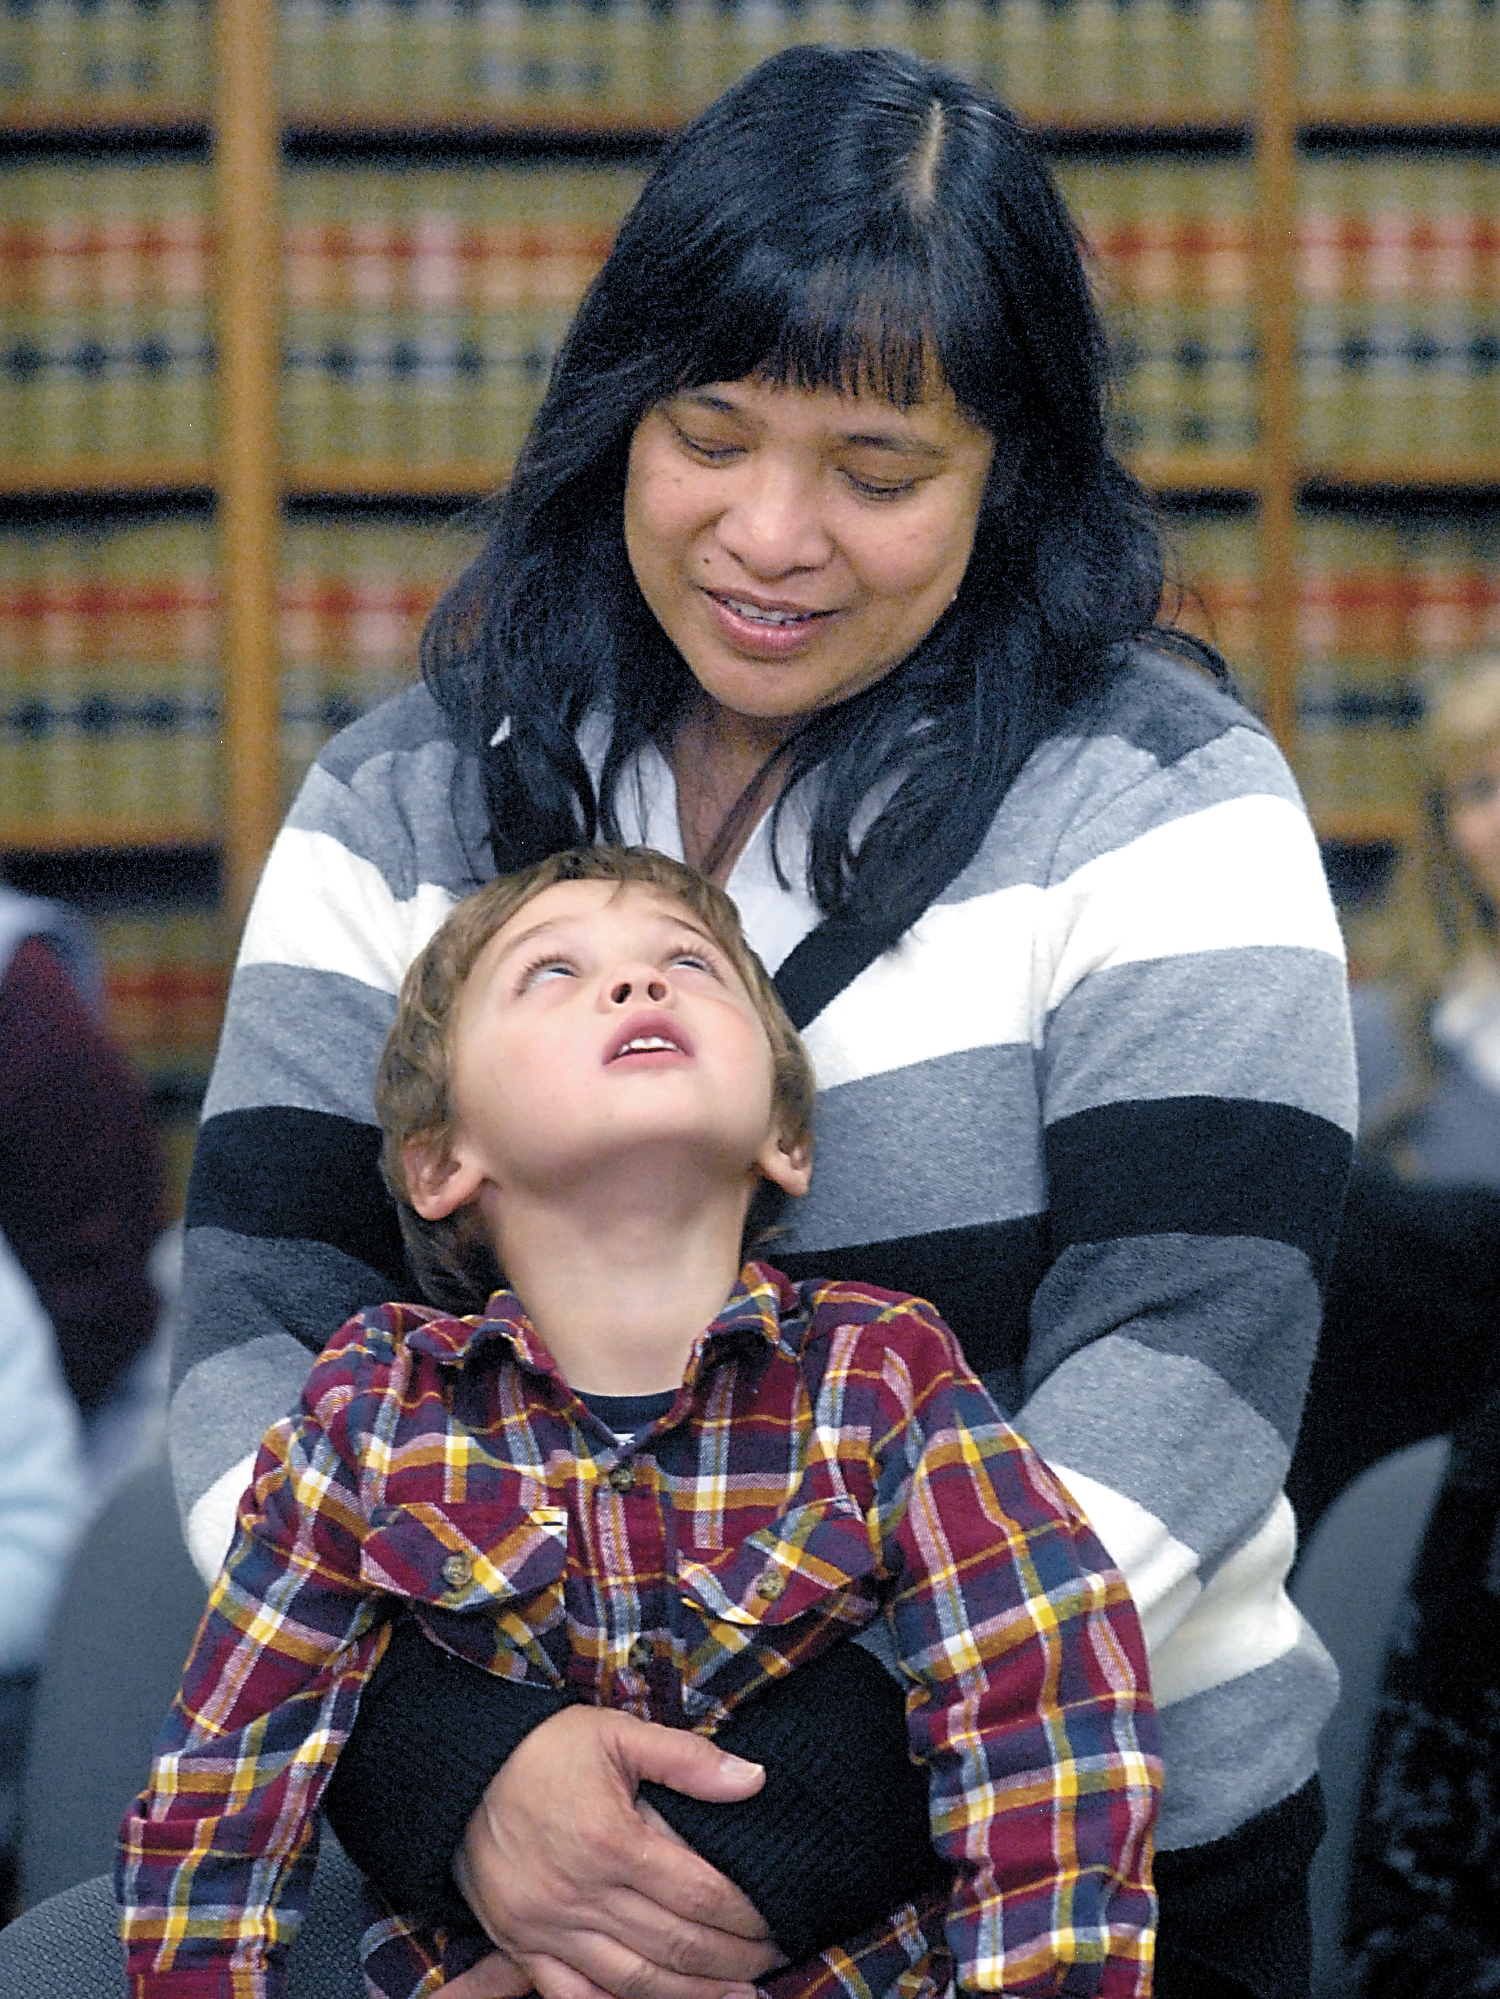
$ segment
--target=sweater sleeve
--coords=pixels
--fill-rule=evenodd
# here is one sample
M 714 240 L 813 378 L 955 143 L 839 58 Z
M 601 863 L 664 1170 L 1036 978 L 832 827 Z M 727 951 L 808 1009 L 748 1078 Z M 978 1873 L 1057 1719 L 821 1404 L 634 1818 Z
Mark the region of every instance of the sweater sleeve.
M 189 1181 L 169 1435 L 175 1484 L 193 1559 L 207 1580 L 223 1559 L 257 1439 L 294 1405 L 311 1362 L 334 1331 L 362 1308 L 411 1293 L 395 1212 L 379 1176 L 373 1078 L 404 967 L 455 900 L 451 798 L 455 752 L 430 726 L 411 726 L 415 695 L 385 706 L 337 741 L 338 757 L 315 765 L 272 849 L 246 924 Z
M 1038 1053 L 1052 1261 L 1032 1300 L 1024 1402 L 1014 1420 L 1072 1491 L 1129 1581 L 1145 1628 L 1170 1777 L 1161 1844 L 1176 1847 L 1219 1838 L 1311 1776 L 1316 1735 L 1337 1689 L 1331 1663 L 1282 1587 L 1295 1551 L 1295 1524 L 1283 1490 L 1313 1355 L 1355 1128 L 1354 1068 L 1340 937 L 1311 829 L 1281 759 L 1265 735 L 1244 726 L 1124 787 L 1076 825 L 1054 863 Z

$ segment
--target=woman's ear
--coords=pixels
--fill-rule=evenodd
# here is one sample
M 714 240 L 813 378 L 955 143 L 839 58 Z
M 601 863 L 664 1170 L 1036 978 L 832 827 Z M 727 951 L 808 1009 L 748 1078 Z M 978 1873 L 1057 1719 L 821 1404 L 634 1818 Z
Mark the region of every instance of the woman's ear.
M 772 1133 L 757 1156 L 756 1165 L 763 1177 L 773 1182 L 789 1195 L 798 1198 L 804 1196 L 809 1188 L 812 1168 L 811 1147 L 807 1144 L 790 1145 L 781 1135 Z
M 462 1165 L 447 1148 L 418 1137 L 403 1144 L 401 1157 L 410 1203 L 419 1216 L 429 1221 L 444 1219 L 472 1200 L 478 1192 L 483 1176 L 471 1165 Z

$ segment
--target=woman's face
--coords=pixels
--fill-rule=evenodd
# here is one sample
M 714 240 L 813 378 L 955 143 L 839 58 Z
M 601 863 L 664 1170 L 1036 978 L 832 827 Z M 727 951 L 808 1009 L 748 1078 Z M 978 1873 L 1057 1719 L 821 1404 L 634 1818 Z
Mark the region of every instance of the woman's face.
M 787 387 L 753 377 L 684 391 L 648 412 L 632 439 L 624 504 L 625 539 L 632 567 L 646 601 L 713 705 L 758 727 L 795 722 L 880 680 L 914 649 L 954 599 L 969 560 L 995 442 L 942 388 L 904 411 L 879 396 Z
M 1456 849 L 1464 857 L 1481 889 L 1500 907 L 1500 740 L 1473 760 L 1446 789 L 1449 834 Z

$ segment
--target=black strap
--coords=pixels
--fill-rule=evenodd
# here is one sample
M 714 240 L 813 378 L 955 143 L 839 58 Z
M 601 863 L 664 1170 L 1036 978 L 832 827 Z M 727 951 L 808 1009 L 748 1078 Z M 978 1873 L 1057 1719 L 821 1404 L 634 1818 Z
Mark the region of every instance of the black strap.
M 778 970 L 773 980 L 793 1025 L 802 1032 L 861 972 L 896 941 L 887 932 L 879 931 L 848 916 L 835 915 L 825 919 L 797 944 Z

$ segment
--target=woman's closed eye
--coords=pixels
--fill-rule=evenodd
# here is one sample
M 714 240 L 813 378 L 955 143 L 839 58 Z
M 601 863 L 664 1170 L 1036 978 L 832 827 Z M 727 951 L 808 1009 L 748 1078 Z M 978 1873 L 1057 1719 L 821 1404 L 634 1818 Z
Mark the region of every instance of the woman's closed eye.
M 879 501 L 899 499 L 915 491 L 918 483 L 916 479 L 906 479 L 892 482 L 866 479 L 847 469 L 844 475 L 851 488 L 862 497 Z
M 743 447 L 736 443 L 693 435 L 677 425 L 672 425 L 678 440 L 689 452 L 708 463 L 722 463 L 739 454 Z

